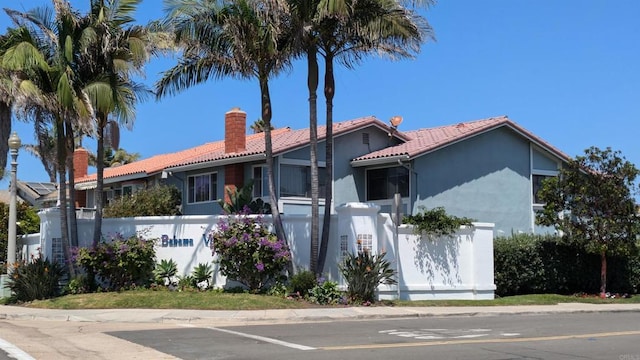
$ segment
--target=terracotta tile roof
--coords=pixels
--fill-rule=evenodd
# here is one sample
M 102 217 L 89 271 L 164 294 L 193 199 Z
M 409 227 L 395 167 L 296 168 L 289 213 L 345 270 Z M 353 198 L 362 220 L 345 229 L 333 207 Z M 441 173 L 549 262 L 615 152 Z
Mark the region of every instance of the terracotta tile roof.
M 204 153 L 200 156 L 189 158 L 174 164 L 170 167 L 180 167 L 232 158 L 261 154 L 265 153 L 264 134 L 247 135 L 246 148 L 244 152 L 225 154 L 223 146 L 219 151 L 215 151 Z M 309 129 L 293 130 L 289 128 L 272 130 L 272 146 L 274 155 L 278 155 L 291 150 L 308 145 L 310 141 Z M 389 127 L 378 119 L 372 116 L 371 116 L 335 123 L 333 126 L 334 137 L 359 129 L 369 126 L 375 126 L 389 132 Z M 321 140 L 326 137 L 326 126 L 318 126 L 318 139 Z M 404 140 L 409 140 L 403 134 L 399 137 Z
M 545 141 L 528 131 L 509 119 L 505 116 L 501 116 L 433 128 L 428 128 L 404 132 L 404 134 L 411 139 L 403 144 L 379 150 L 359 157 L 352 160 L 353 163 L 378 159 L 391 158 L 404 156 L 408 159 L 412 159 L 423 154 L 430 152 L 493 129 L 503 126 L 507 126 L 564 160 L 569 160 L 568 156 Z
M 246 151 L 234 153 L 224 153 L 224 140 L 209 143 L 174 153 L 157 155 L 125 165 L 105 169 L 104 174 L 105 180 L 128 176 L 134 176 L 145 177 L 159 172 L 166 169 L 198 164 L 234 158 L 240 158 L 264 153 L 265 149 L 264 138 L 264 133 L 246 135 Z M 306 146 L 309 142 L 309 129 L 294 130 L 287 127 L 272 130 L 272 141 L 274 156 L 302 146 Z M 334 137 L 368 126 L 375 126 L 389 132 L 389 126 L 372 116 L 334 123 Z M 91 174 L 75 180 L 76 184 L 95 182 L 97 178 L 96 174 Z M 318 126 L 318 139 L 325 139 L 326 130 L 325 126 Z M 397 136 L 403 140 L 409 139 L 401 134 Z

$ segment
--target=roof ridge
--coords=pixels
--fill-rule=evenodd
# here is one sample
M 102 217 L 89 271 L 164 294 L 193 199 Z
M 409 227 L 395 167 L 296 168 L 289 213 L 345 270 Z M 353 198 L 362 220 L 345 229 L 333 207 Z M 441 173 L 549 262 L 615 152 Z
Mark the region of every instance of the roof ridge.
M 454 127 L 462 124 L 466 125 L 467 124 L 471 124 L 493 120 L 500 120 L 511 121 L 506 114 L 500 116 L 496 116 L 485 118 L 467 121 L 460 122 L 446 125 L 442 125 L 434 127 L 421 128 L 417 129 L 404 131 L 404 133 L 414 133 L 427 130 L 435 130 Z

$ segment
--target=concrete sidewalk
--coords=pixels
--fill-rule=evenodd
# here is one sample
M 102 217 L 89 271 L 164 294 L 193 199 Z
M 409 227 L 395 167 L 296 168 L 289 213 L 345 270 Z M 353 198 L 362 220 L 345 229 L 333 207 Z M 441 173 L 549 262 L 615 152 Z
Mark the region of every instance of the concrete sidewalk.
M 434 317 L 449 316 L 491 316 L 513 314 L 533 314 L 604 312 L 640 312 L 640 304 L 603 304 L 564 303 L 556 305 L 517 306 L 440 307 L 387 307 L 383 306 L 270 310 L 218 311 L 208 310 L 150 309 L 111 309 L 89 310 L 54 310 L 9 306 L 0 306 L 0 320 L 35 320 L 122 323 L 181 323 L 219 325 L 234 325 L 268 323 L 310 322 L 369 319 Z

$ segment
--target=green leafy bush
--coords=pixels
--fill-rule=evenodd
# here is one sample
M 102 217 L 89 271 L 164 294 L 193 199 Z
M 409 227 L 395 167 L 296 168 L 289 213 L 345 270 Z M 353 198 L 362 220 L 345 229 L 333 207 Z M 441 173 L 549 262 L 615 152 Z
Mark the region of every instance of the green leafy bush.
M 37 210 L 23 202 L 18 202 L 16 207 L 17 223 L 16 231 L 17 235 L 23 235 L 35 233 L 38 233 L 40 228 L 40 219 L 37 214 Z M 7 249 L 9 208 L 9 204 L 0 203 L 0 259 L 7 259 Z
M 8 282 L 8 287 L 13 292 L 8 301 L 9 303 L 24 302 L 53 298 L 59 294 L 59 282 L 64 273 L 64 268 L 57 263 L 49 261 L 39 256 L 28 262 L 19 262 L 15 263 Z
M 125 195 L 114 201 L 104 208 L 104 217 L 108 218 L 121 217 L 152 216 L 169 216 L 180 215 L 181 196 L 179 190 L 174 186 L 161 185 L 141 190 L 131 195 Z
M 308 300 L 314 303 L 322 305 L 329 305 L 338 304 L 342 299 L 343 294 L 339 289 L 337 283 L 332 281 L 320 281 L 313 288 L 309 290 Z
M 75 263 L 84 269 L 88 277 L 98 276 L 106 290 L 117 290 L 148 286 L 154 277 L 155 259 L 155 240 L 146 240 L 141 237 L 133 236 L 126 239 L 118 234 L 110 241 L 102 241 L 94 248 L 77 248 L 73 250 Z
M 309 290 L 317 286 L 318 282 L 314 273 L 308 270 L 304 270 L 297 273 L 290 277 L 289 281 L 289 285 L 291 292 L 300 296 L 305 297 L 309 294 Z
M 419 235 L 426 234 L 432 236 L 450 236 L 460 229 L 461 226 L 472 226 L 473 219 L 448 215 L 443 207 L 437 207 L 430 210 L 420 207 L 420 212 L 414 215 L 405 216 L 402 221 L 403 224 L 410 224 L 414 226 L 415 233 Z
M 347 283 L 347 296 L 351 302 L 360 303 L 371 303 L 375 301 L 375 292 L 379 284 L 396 284 L 397 282 L 394 278 L 395 272 L 391 267 L 390 262 L 385 259 L 385 253 L 375 255 L 368 251 L 362 251 L 355 254 L 348 254 L 344 262 L 339 267 L 340 271 Z
M 236 214 L 240 213 L 261 214 L 271 214 L 271 209 L 270 205 L 259 198 L 253 200 L 253 181 L 250 181 L 242 187 L 237 189 L 235 191 L 225 186 L 225 191 L 229 201 L 225 201 L 225 199 L 219 199 L 218 203 L 223 210 L 225 214 Z
M 282 239 L 278 239 L 275 234 L 271 233 L 260 216 L 248 216 L 246 211 L 240 214 L 221 219 L 216 229 L 211 233 L 214 253 L 217 257 L 216 262 L 220 264 L 220 272 L 231 280 L 235 280 L 248 287 L 251 292 L 259 292 L 264 289 L 280 275 L 285 269 L 290 257 L 290 253 L 286 244 Z
M 494 272 L 497 295 L 504 296 L 539 293 L 547 293 L 570 294 L 582 292 L 589 293 L 599 293 L 600 275 L 598 266 L 600 259 L 598 255 L 588 253 L 574 242 L 557 236 L 525 234 L 515 234 L 509 237 L 497 237 L 494 241 Z M 610 257 L 608 273 L 608 288 L 615 293 L 637 293 L 640 289 L 640 258 L 637 249 L 629 254 Z

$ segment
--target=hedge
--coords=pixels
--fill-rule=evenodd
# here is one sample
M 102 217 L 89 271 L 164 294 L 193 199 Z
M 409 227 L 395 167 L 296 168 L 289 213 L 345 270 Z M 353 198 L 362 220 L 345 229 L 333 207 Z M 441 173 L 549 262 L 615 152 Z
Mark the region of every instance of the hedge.
M 494 241 L 494 261 L 496 292 L 497 296 L 503 296 L 542 293 L 573 294 L 582 292 L 595 294 L 599 292 L 600 260 L 599 255 L 589 254 L 574 246 L 562 241 L 560 237 L 548 235 L 515 234 L 509 237 L 497 237 Z M 607 288 L 610 293 L 622 293 L 637 294 L 640 288 L 640 248 L 636 248 L 635 252 L 627 256 L 608 256 Z

